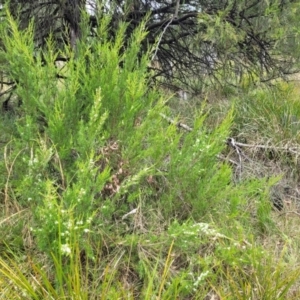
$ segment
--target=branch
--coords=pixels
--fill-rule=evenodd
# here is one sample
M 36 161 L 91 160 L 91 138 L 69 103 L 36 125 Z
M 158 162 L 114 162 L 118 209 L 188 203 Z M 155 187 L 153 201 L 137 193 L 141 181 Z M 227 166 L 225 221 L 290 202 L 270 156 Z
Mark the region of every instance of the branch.
M 299 213 L 295 211 L 288 211 L 284 212 L 278 215 L 281 216 L 288 214 L 294 214 L 298 216 L 299 217 L 300 217 L 300 213 Z
M 180 122 L 177 122 L 163 114 L 164 113 L 160 113 L 161 118 L 162 117 L 169 122 L 169 123 L 174 125 L 180 128 L 180 127 L 190 132 L 194 129 L 185 124 Z
M 0 93 L 0 97 L 8 93 L 9 93 L 16 88 L 16 84 L 15 84 L 8 89 Z
M 169 24 L 172 25 L 177 25 L 181 23 L 185 20 L 189 18 L 197 17 L 199 13 L 197 12 L 194 12 L 183 15 L 182 17 L 174 19 L 176 18 L 172 17 L 171 19 L 173 21 Z M 165 24 L 169 20 L 164 20 L 159 22 L 153 23 L 151 24 L 146 27 L 146 30 L 150 31 L 151 30 L 155 28 L 159 27 Z M 190 25 L 192 25 L 191 23 Z
M 178 18 L 178 14 L 179 8 L 180 0 L 176 0 L 176 5 L 175 9 L 174 18 Z
M 287 147 L 289 146 L 283 147 L 269 146 L 263 145 L 249 144 L 237 142 L 232 138 L 228 138 L 225 143 L 235 149 L 239 156 L 239 159 L 241 162 L 241 158 L 240 156 L 242 156 L 247 159 L 250 160 L 245 154 L 243 154 L 239 148 L 247 147 L 250 148 L 263 149 L 268 150 L 268 149 L 272 150 L 283 151 L 289 152 L 298 155 L 300 155 L 299 147 Z M 183 123 L 174 121 L 174 120 L 162 113 L 160 113 L 161 118 L 162 117 L 170 123 L 176 126 L 184 129 L 190 132 L 194 129 Z
M 269 146 L 263 145 L 247 144 L 243 143 L 235 142 L 236 145 L 240 147 L 244 147 L 253 148 L 269 150 L 268 149 L 272 150 L 283 151 L 284 151 L 296 154 L 300 154 L 300 152 L 296 150 L 299 150 L 299 147 L 287 147 L 289 146 L 283 147 Z
M 157 43 L 157 45 L 155 49 L 154 53 L 151 60 L 152 61 L 154 60 L 157 54 L 159 46 L 163 36 L 171 22 L 173 21 L 173 17 L 172 17 L 166 26 L 161 34 Z

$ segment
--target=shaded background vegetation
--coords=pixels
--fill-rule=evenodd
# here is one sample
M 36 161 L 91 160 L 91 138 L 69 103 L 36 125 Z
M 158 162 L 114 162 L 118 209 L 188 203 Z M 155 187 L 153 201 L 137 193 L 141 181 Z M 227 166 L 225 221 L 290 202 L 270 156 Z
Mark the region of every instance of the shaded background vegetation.
M 119 22 L 125 22 L 129 24 L 125 33 L 128 39 L 134 30 L 147 17 L 146 29 L 148 33 L 142 44 L 142 53 L 154 46 L 156 50 L 150 66 L 156 72 L 152 75 L 155 80 L 169 85 L 176 89 L 191 89 L 195 91 L 201 91 L 211 83 L 235 85 L 245 77 L 249 80 L 257 82 L 263 81 L 268 82 L 273 79 L 297 72 L 299 68 L 298 62 L 299 52 L 297 40 L 298 34 L 297 26 L 298 22 L 299 5 L 297 1 L 282 0 L 262 1 L 253 0 L 249 1 L 169 1 L 88 1 L 79 0 L 75 1 L 58 0 L 54 1 L 13 1 L 9 4 L 14 16 L 20 19 L 20 28 L 26 28 L 30 22 L 34 21 L 35 35 L 35 45 L 37 49 L 45 47 L 46 41 L 50 34 L 54 36 L 59 48 L 68 43 L 74 48 L 80 36 L 80 23 L 83 19 L 83 13 L 88 11 L 89 33 L 91 38 L 101 40 L 96 28 L 103 15 L 110 16 L 110 38 L 114 38 Z M 57 57 L 57 60 L 67 60 L 67 57 Z M 0 13 L 4 13 L 4 5 Z

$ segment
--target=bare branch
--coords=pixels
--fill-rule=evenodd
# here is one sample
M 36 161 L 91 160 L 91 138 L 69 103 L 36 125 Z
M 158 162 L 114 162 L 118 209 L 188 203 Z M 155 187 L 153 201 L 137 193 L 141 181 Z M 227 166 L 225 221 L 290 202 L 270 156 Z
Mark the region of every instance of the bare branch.
M 192 131 L 193 129 L 187 125 L 183 123 L 174 121 L 174 120 L 161 113 L 160 114 L 161 116 L 171 124 L 172 124 L 180 128 L 182 128 L 188 131 Z

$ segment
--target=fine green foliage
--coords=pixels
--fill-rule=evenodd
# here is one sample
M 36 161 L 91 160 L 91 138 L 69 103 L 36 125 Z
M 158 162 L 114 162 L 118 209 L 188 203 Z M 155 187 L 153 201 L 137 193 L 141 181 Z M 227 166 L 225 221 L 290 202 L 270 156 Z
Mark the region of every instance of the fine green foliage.
M 190 116 L 194 127 L 188 131 L 174 124 L 183 116 L 179 113 L 170 124 L 164 116 L 172 116 L 172 110 L 167 107 L 166 97 L 154 88 L 149 88 L 149 74 L 147 70 L 150 53 L 140 54 L 141 44 L 147 34 L 144 22 L 132 34 L 128 41 L 124 37 L 128 24 L 121 24 L 112 39 L 109 35 L 109 18 L 103 17 L 97 29 L 100 38 L 91 40 L 85 30 L 88 25 L 83 21 L 81 39 L 75 52 L 67 47 L 57 53 L 51 35 L 47 41 L 47 49 L 35 51 L 32 25 L 20 32 L 17 21 L 7 12 L 0 28 L 3 45 L 0 49 L 0 60 L 6 74 L 17 83 L 15 95 L 19 101 L 10 113 L 3 112 L 0 117 L 1 143 L 0 179 L 2 183 L 0 228 L 6 234 L 0 242 L 0 299 L 205 299 L 250 299 L 289 299 L 291 289 L 298 280 L 300 267 L 285 262 L 283 250 L 281 259 L 269 252 L 259 242 L 265 236 L 272 236 L 278 231 L 273 220 L 269 192 L 279 178 L 255 178 L 235 180 L 233 169 L 221 155 L 226 152 L 226 138 L 232 134 L 233 121 L 238 118 L 232 106 L 219 124 L 207 125 L 207 116 L 202 109 Z M 55 60 L 65 55 L 71 58 L 62 66 L 55 66 Z M 278 235 L 284 244 L 284 235 Z

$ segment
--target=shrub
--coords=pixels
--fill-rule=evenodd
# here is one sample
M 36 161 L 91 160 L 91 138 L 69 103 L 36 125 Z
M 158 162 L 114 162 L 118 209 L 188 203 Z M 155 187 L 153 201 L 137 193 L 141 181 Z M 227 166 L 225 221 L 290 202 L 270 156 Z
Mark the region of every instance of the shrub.
M 6 282 L 11 281 L 23 292 L 35 299 L 76 297 L 86 299 L 96 299 L 99 293 L 110 298 L 144 296 L 147 300 L 155 295 L 159 298 L 197 296 L 203 298 L 226 272 L 227 268 L 251 266 L 251 249 L 243 254 L 239 247 L 248 235 L 267 233 L 271 223 L 268 193 L 273 180 L 256 180 L 233 183 L 231 167 L 218 156 L 226 147 L 225 140 L 230 134 L 233 117 L 232 110 L 219 126 L 208 128 L 204 123 L 206 116 L 201 112 L 195 112 L 193 128 L 189 133 L 175 124 L 180 115 L 171 122 L 161 116 L 171 114 L 163 98 L 156 89 L 149 89 L 147 68 L 150 53 L 141 53 L 141 42 L 146 34 L 144 24 L 137 28 L 128 42 L 123 39 L 127 24 L 122 24 L 114 38 L 108 36 L 108 20 L 104 15 L 97 31 L 98 39 L 89 40 L 83 23 L 83 34 L 75 55 L 67 46 L 63 52 L 58 52 L 50 36 L 45 50 L 35 50 L 32 26 L 21 32 L 8 12 L 0 26 L 0 34 L 3 39 L 3 46 L 0 50 L 0 61 L 11 79 L 16 82 L 16 94 L 22 103 L 14 115 L 1 119 L 1 128 L 7 121 L 10 125 L 10 139 L 3 149 L 4 158 L 0 166 L 4 191 L 6 214 L 13 206 L 29 211 L 29 223 L 32 245 L 36 245 L 35 254 L 45 253 L 50 275 L 46 274 L 36 261 L 28 260 L 18 265 L 17 249 L 10 251 L 10 244 L 5 247 L 7 262 L 0 260 L 0 271 Z M 178 273 L 172 271 L 173 262 L 172 255 L 186 260 L 184 266 L 178 263 Z M 62 69 L 55 67 L 57 56 L 68 56 L 68 61 Z M 199 255 L 212 244 L 208 260 L 198 261 Z M 36 291 L 30 279 L 33 273 L 39 279 Z M 253 251 L 253 259 L 262 260 L 259 251 Z M 5 294 L 12 298 L 16 295 L 12 288 Z M 132 293 L 128 294 L 126 284 L 134 288 Z M 65 77 L 58 81 L 57 73 Z M 202 282 L 206 283 L 203 289 L 199 289 Z M 199 237 L 204 241 L 197 244 Z M 213 237 L 219 242 L 213 244 Z

